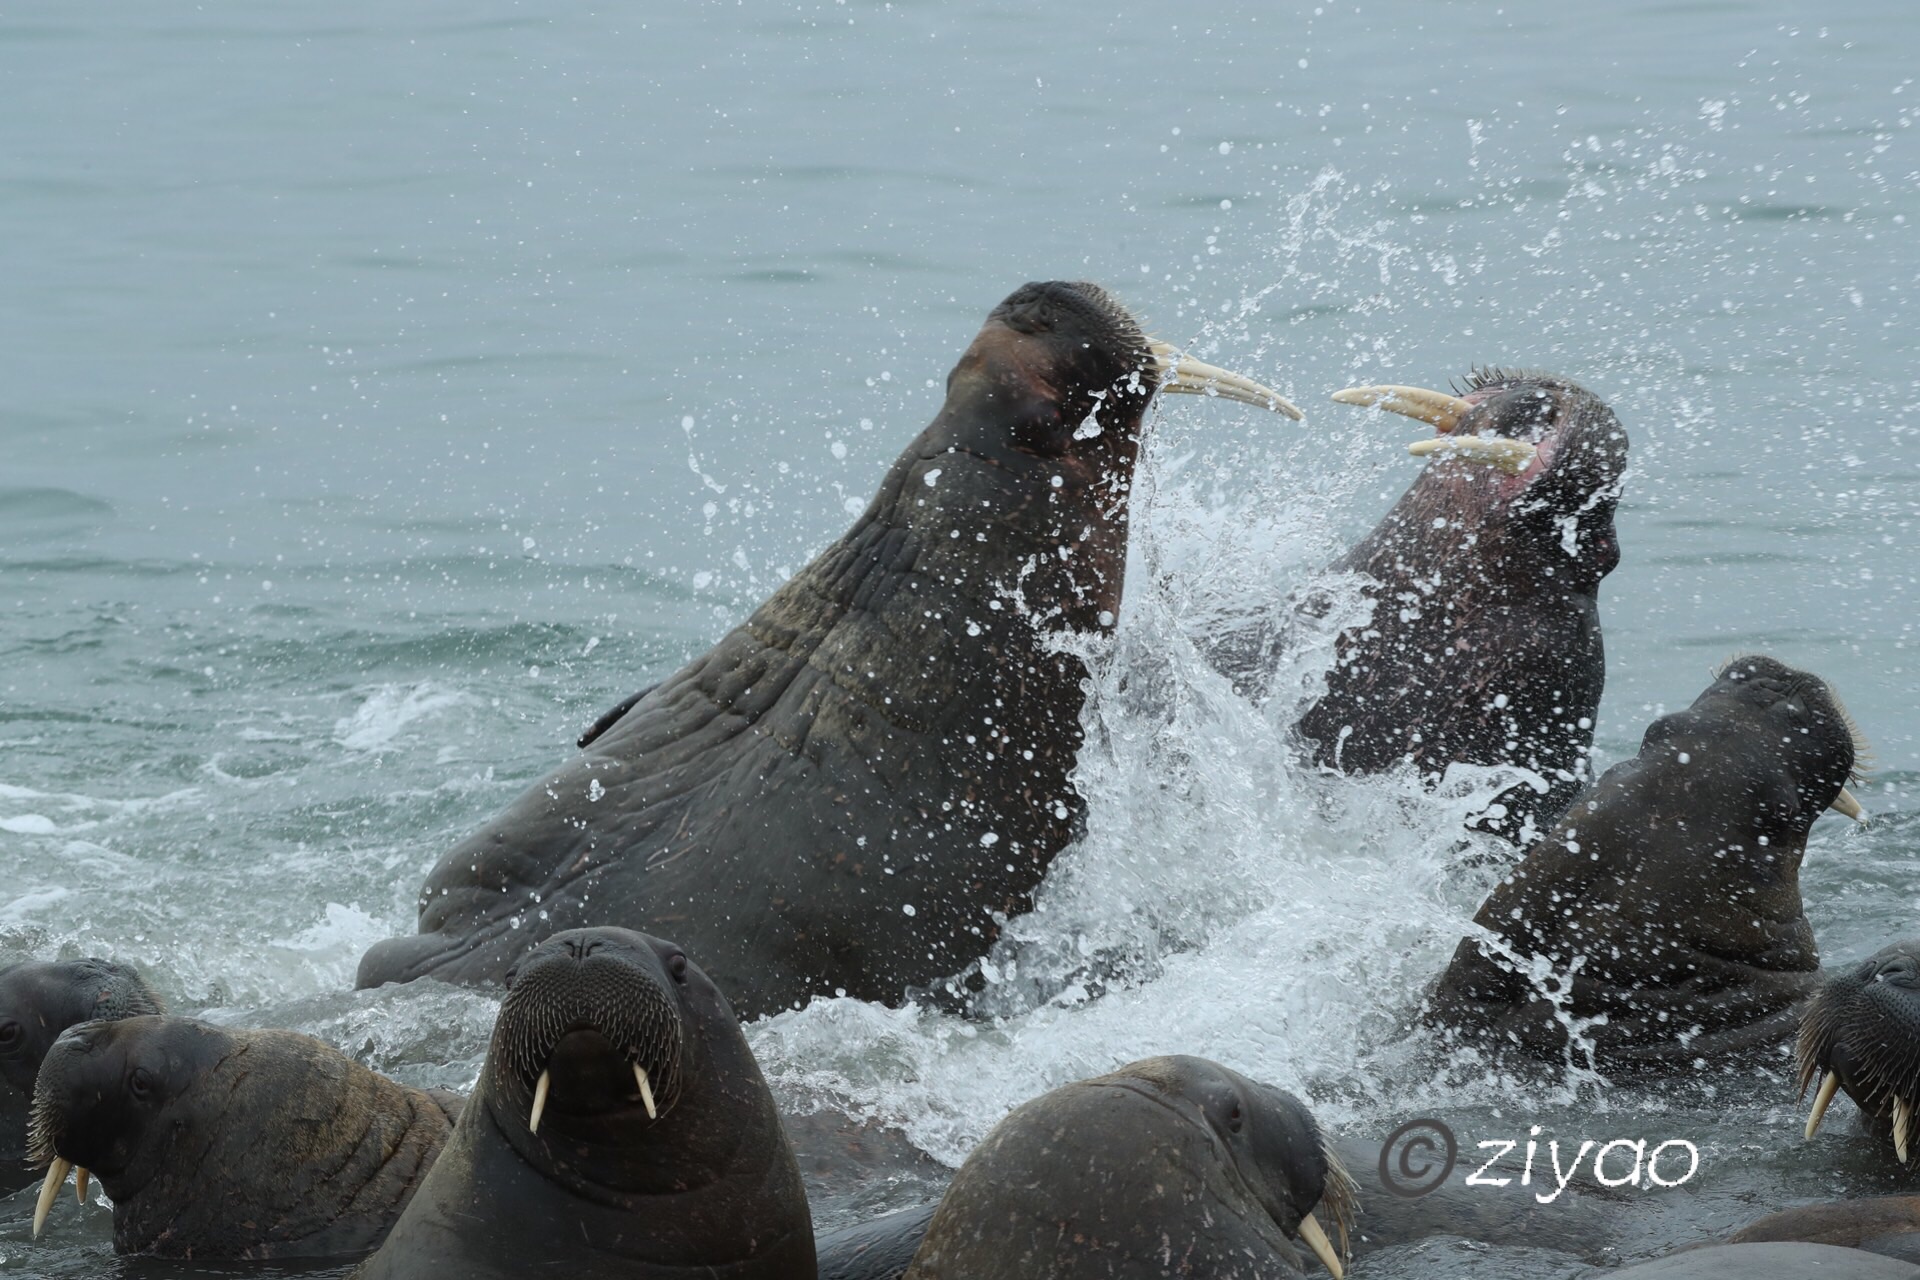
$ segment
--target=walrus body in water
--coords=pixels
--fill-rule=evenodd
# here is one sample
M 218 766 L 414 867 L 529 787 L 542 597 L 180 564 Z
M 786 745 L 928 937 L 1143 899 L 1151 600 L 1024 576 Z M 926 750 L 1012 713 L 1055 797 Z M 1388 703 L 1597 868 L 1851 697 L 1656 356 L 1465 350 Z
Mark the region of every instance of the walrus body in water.
M 1121 306 L 1093 285 L 1026 285 L 999 305 L 952 372 L 941 412 L 892 466 L 878 494 L 854 526 L 714 647 L 641 697 L 571 760 L 442 857 L 423 888 L 418 935 L 379 943 L 361 959 L 361 987 L 429 975 L 460 982 L 495 982 L 537 940 L 568 927 L 613 923 L 679 937 L 744 1017 L 760 1016 L 826 993 L 897 1003 L 906 988 L 956 973 L 988 950 L 1004 917 L 1025 910 L 1050 861 L 1075 833 L 1083 807 L 1069 780 L 1080 745 L 1085 664 L 1055 644 L 1055 633 L 1110 631 L 1121 603 L 1131 481 L 1147 409 L 1156 391 L 1206 391 L 1296 413 L 1272 392 L 1151 343 Z
M 355 1280 L 517 1277 L 548 1273 L 580 1278 L 725 1276 L 732 1280 L 811 1280 L 816 1270 L 812 1225 L 802 1180 L 767 1086 L 724 997 L 677 945 L 619 928 L 566 931 L 540 944 L 514 971 L 478 1082 L 451 1140 L 386 1241 Z
M 162 1001 L 132 968 L 107 960 L 89 958 L 75 961 L 23 962 L 0 969 L 0 1196 L 39 1180 L 28 1161 L 28 1131 L 31 1100 L 40 1065 L 53 1042 L 70 1026 L 93 1020 L 107 1020 L 163 1012 Z
M 1653 722 L 1636 757 L 1613 766 L 1565 812 L 1484 902 L 1474 920 L 1487 936 L 1464 938 L 1429 998 L 1428 1019 L 1497 1050 L 1513 1048 L 1557 1063 L 1590 1051 L 1595 1069 L 1612 1074 L 1672 1072 L 1776 1049 L 1794 1034 L 1797 1004 L 1816 985 L 1819 954 L 1800 897 L 1798 877 L 1809 829 L 1828 807 L 1858 818 L 1861 808 L 1845 789 L 1861 747 L 1843 707 L 1819 678 L 1764 656 L 1731 660 L 1690 707 Z
M 1297 721 L 1315 763 L 1353 773 L 1376 773 L 1407 762 L 1436 777 L 1453 764 L 1521 766 L 1537 774 L 1545 789 L 1524 784 L 1507 789 L 1475 824 L 1525 845 L 1563 808 L 1590 776 L 1588 760 L 1605 671 L 1597 586 L 1620 560 L 1614 522 L 1628 450 L 1628 436 L 1604 401 L 1569 380 L 1540 374 L 1478 369 L 1454 395 L 1412 387 L 1374 386 L 1338 392 L 1336 401 L 1377 406 L 1431 423 L 1439 434 L 1411 448 L 1433 459 L 1381 522 L 1332 567 L 1364 576 L 1363 594 L 1374 604 L 1368 621 L 1340 635 L 1326 690 Z
M 1304 1243 L 1338 1278 L 1356 1191 L 1310 1113 L 1295 1097 L 1199 1057 L 1150 1058 L 1052 1091 L 1012 1112 L 971 1153 L 941 1201 L 906 1272 L 906 1280 L 1094 1280 L 1139 1280 L 1176 1274 L 1196 1280 L 1279 1280 L 1303 1275 L 1308 1264 L 1295 1243 Z M 1325 1205 L 1341 1247 L 1336 1247 L 1313 1215 L 1315 1205 Z
M 383 1239 L 448 1138 L 461 1101 L 452 1095 L 409 1088 L 379 1075 L 311 1037 L 288 1031 L 234 1031 L 184 1017 L 142 1016 L 73 1026 L 50 1047 L 35 1086 L 32 1127 L 33 1160 L 48 1167 L 34 1221 L 38 1236 L 70 1168 L 83 1198 L 89 1177 L 97 1177 L 112 1201 L 116 1252 L 199 1259 L 313 1258 L 366 1253 Z

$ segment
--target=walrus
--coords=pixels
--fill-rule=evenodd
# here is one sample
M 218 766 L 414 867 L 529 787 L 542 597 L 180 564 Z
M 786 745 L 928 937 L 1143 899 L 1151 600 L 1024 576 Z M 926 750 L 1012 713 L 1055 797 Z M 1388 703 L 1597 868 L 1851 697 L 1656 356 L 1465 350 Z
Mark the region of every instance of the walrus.
M 344 1256 L 367 1252 L 384 1238 L 447 1139 L 460 1104 L 454 1096 L 408 1088 L 372 1071 L 317 1040 L 291 1031 L 233 1031 L 187 1017 L 141 1016 L 70 1027 L 48 1050 L 34 1089 L 30 1156 L 47 1170 L 33 1224 L 38 1237 L 70 1169 L 83 1204 L 89 1177 L 97 1177 L 113 1203 L 114 1247 L 118 1253 L 180 1258 L 250 1260 Z
M 1296 726 L 1315 764 L 1351 773 L 1378 773 L 1406 763 L 1433 777 L 1452 764 L 1520 766 L 1539 776 L 1544 790 L 1524 784 L 1506 789 L 1473 825 L 1528 844 L 1590 778 L 1588 759 L 1606 669 L 1596 590 L 1621 557 L 1614 523 L 1628 452 L 1628 436 L 1607 404 L 1583 387 L 1556 375 L 1489 368 L 1472 370 L 1453 394 L 1414 387 L 1369 385 L 1338 392 L 1336 402 L 1374 406 L 1431 423 L 1437 434 L 1410 449 L 1433 459 L 1375 528 L 1331 568 L 1363 576 L 1362 594 L 1374 605 L 1366 622 L 1339 635 L 1326 689 L 1300 716 Z
M 626 930 L 602 928 L 560 932 L 536 946 L 514 969 L 477 1085 L 447 1146 L 382 1246 L 355 1275 L 363 1280 L 409 1277 L 514 1277 L 548 1271 L 573 1277 L 726 1276 L 733 1280 L 808 1280 L 815 1275 L 814 1241 L 805 1190 L 769 1091 L 725 997 L 678 945 Z
M 1920 938 L 1891 944 L 1856 965 L 1833 972 L 1819 984 L 1801 1014 L 1795 1049 L 1799 1090 L 1802 1097 L 1817 1078 L 1820 1083 L 1804 1132 L 1807 1139 L 1814 1137 L 1837 1091 L 1844 1090 L 1873 1130 L 1890 1136 L 1899 1161 L 1907 1164 L 1916 1137 L 1915 1110 L 1920 1104 Z
M 22 962 L 0 969 L 0 1194 L 9 1194 L 39 1179 L 27 1160 L 29 1116 L 34 1084 L 43 1058 L 57 1037 L 70 1026 L 89 1021 L 163 1012 L 162 1000 L 131 967 L 104 959 L 88 958 L 74 961 Z
M 1036 1276 L 1122 1280 L 1177 1274 L 1199 1280 L 1299 1277 L 1305 1265 L 1293 1242 L 1302 1240 L 1337 1279 L 1354 1208 L 1356 1189 L 1311 1115 L 1296 1098 L 1203 1058 L 1174 1056 L 1145 1059 L 1106 1075 L 1064 1086 L 1025 1104 L 995 1127 L 963 1164 L 936 1211 L 906 1273 L 907 1280 L 1024 1280 Z M 1341 1243 L 1337 1250 L 1311 1211 L 1324 1205 Z
M 1861 1249 L 1920 1264 L 1920 1196 L 1891 1195 L 1798 1206 L 1770 1214 L 1746 1226 L 1729 1238 L 1729 1243 L 1772 1243 L 1801 1242 Z
M 421 891 L 418 935 L 377 943 L 360 961 L 360 987 L 427 976 L 468 983 L 496 982 L 531 943 L 572 926 L 616 923 L 680 937 L 746 1019 L 828 993 L 898 1004 L 907 988 L 954 974 L 987 951 L 1005 917 L 1025 910 L 1052 858 L 1078 831 L 1083 805 L 1072 785 L 1087 667 L 1057 643 L 1059 633 L 1111 631 L 1121 602 L 1131 484 L 1146 412 L 1156 391 L 1206 393 L 1299 414 L 1272 391 L 1151 342 L 1120 303 L 1092 284 L 1026 284 L 997 307 L 949 376 L 944 407 L 891 467 L 877 495 L 852 527 L 715 646 L 585 736 L 588 747 L 443 856 Z
M 1920 1269 L 1909 1263 L 1860 1250 L 1820 1244 L 1778 1244 L 1740 1243 L 1686 1250 L 1660 1259 L 1625 1268 L 1594 1271 L 1593 1276 L 1614 1280 L 1920 1280 Z
M 1428 999 L 1426 1019 L 1498 1050 L 1512 1048 L 1556 1062 L 1569 1060 L 1573 1023 L 1595 1069 L 1612 1074 L 1659 1073 L 1760 1054 L 1793 1036 L 1796 1004 L 1817 982 L 1818 951 L 1799 896 L 1799 870 L 1811 824 L 1826 809 L 1864 816 L 1847 787 L 1864 744 L 1842 705 L 1821 679 L 1762 655 L 1731 659 L 1690 707 L 1653 721 L 1636 756 L 1612 767 L 1565 812 L 1486 899 L 1473 920 L 1484 934 L 1463 939 Z

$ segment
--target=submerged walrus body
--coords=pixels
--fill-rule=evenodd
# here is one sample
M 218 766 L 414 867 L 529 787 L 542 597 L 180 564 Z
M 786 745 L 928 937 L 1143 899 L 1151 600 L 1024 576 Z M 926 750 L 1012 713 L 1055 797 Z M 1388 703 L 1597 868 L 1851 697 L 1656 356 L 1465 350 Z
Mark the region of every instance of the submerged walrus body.
M 1146 411 L 1156 390 L 1214 390 L 1234 398 L 1284 407 L 1270 392 L 1152 345 L 1120 305 L 1090 284 L 1028 284 L 999 306 L 951 374 L 940 415 L 900 457 L 857 524 L 764 603 L 747 622 L 586 738 L 587 748 L 443 857 L 423 888 L 418 936 L 381 942 L 361 960 L 360 986 L 430 975 L 462 982 L 498 981 L 527 948 L 553 931 L 615 923 L 678 937 L 703 964 L 743 1018 L 765 1015 L 825 992 L 896 1003 L 907 988 L 955 973 L 987 950 L 1005 916 L 1025 910 L 1052 858 L 1076 832 L 1083 806 L 1069 780 L 1080 744 L 1085 664 L 1053 643 L 1055 633 L 1108 631 L 1120 606 L 1130 486 Z
M 1860 748 L 1850 719 L 1821 679 L 1764 656 L 1731 660 L 1691 706 L 1652 723 L 1636 756 L 1613 767 L 1575 801 L 1482 905 L 1474 921 L 1489 936 L 1464 938 L 1431 996 L 1428 1018 L 1497 1050 L 1515 1049 L 1556 1062 L 1591 1053 L 1593 1067 L 1607 1073 L 1673 1072 L 1778 1050 L 1795 1032 L 1795 1006 L 1817 983 L 1818 953 L 1799 893 L 1799 872 L 1810 827 L 1828 807 L 1859 817 L 1860 807 L 1845 790 Z
M 67 1028 L 91 1020 L 110 1020 L 164 1011 L 160 998 L 132 968 L 112 961 L 91 958 L 74 961 L 23 962 L 0 969 L 0 1196 L 40 1180 L 28 1161 L 28 1132 L 31 1098 L 40 1066 L 51 1045 Z
M 448 1139 L 461 1102 L 450 1094 L 412 1089 L 379 1075 L 311 1037 L 288 1031 L 232 1031 L 187 1018 L 146 1016 L 75 1026 L 54 1043 L 41 1067 L 33 1104 L 33 1159 L 48 1167 L 35 1221 L 37 1235 L 70 1168 L 83 1192 L 89 1177 L 97 1178 L 112 1200 L 116 1252 L 180 1258 L 250 1260 L 350 1256 L 378 1246 Z
M 1541 374 L 1477 370 L 1455 395 L 1415 388 L 1379 386 L 1343 391 L 1335 399 L 1385 408 L 1434 424 L 1439 435 L 1412 448 L 1433 458 L 1380 524 L 1332 567 L 1363 576 L 1362 594 L 1374 605 L 1367 622 L 1340 635 L 1326 690 L 1297 722 L 1315 763 L 1353 773 L 1376 773 L 1410 762 L 1425 775 L 1440 775 L 1452 764 L 1518 766 L 1537 775 L 1541 786 L 1519 785 L 1505 791 L 1476 824 L 1523 844 L 1531 841 L 1584 784 L 1605 667 L 1597 598 L 1598 585 L 1620 560 L 1614 521 L 1629 446 L 1626 433 L 1604 401 L 1568 380 Z

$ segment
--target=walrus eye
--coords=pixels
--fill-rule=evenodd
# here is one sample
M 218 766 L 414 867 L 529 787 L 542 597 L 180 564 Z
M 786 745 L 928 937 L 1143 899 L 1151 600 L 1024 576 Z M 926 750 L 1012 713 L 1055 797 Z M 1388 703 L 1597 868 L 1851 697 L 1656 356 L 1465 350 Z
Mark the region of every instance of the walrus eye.
M 130 1075 L 128 1081 L 129 1091 L 137 1101 L 146 1101 L 153 1093 L 153 1082 L 151 1074 L 145 1067 L 136 1066 Z
M 1241 1132 L 1244 1122 L 1242 1107 L 1236 1103 L 1229 1114 L 1227 1122 L 1229 1130 L 1234 1133 Z
M 669 973 L 675 981 L 684 984 L 688 968 L 688 962 L 685 954 L 677 952 L 669 958 L 667 966 Z
M 18 1045 L 22 1038 L 22 1028 L 17 1021 L 10 1020 L 4 1023 L 0 1023 L 0 1051 L 9 1051 Z

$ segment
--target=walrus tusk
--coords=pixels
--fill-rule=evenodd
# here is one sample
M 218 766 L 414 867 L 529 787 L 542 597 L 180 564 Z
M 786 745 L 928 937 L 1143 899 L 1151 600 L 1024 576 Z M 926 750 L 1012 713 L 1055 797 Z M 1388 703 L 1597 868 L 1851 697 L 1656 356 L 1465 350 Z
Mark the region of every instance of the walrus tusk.
M 551 1083 L 550 1071 L 543 1070 L 537 1081 L 529 1122 L 530 1133 L 537 1133 L 547 1101 Z
M 90 1171 L 85 1168 L 76 1168 L 75 1178 L 76 1200 L 83 1208 L 87 1202 L 87 1196 L 90 1180 Z
M 1431 424 L 1441 435 L 1452 432 L 1472 406 L 1467 400 L 1441 392 L 1417 387 L 1394 385 L 1373 385 L 1346 389 L 1332 394 L 1334 402 L 1365 407 L 1375 407 Z
M 1165 342 L 1153 341 L 1150 345 L 1160 392 L 1211 395 L 1276 411 L 1296 421 L 1304 416 L 1299 408 L 1271 389 L 1248 378 L 1192 358 Z
M 1913 1112 L 1911 1104 L 1906 1100 L 1896 1096 L 1894 1101 L 1893 1132 L 1897 1155 L 1902 1164 L 1908 1163 L 1909 1147 L 1908 1141 Z
M 32 1227 L 33 1239 L 39 1239 L 54 1201 L 72 1166 L 71 1162 L 56 1156 L 51 1162 L 37 1200 Z
M 1409 453 L 1421 457 L 1446 454 L 1493 466 L 1509 475 L 1519 475 L 1531 464 L 1537 451 L 1534 445 L 1511 438 L 1470 436 L 1439 436 L 1409 444 Z
M 636 1062 L 633 1068 L 638 1089 L 650 1120 L 657 1119 L 657 1112 L 647 1072 Z
M 1825 1114 L 1839 1087 L 1839 1081 L 1836 1073 L 1829 1071 L 1825 1076 L 1815 1099 L 1812 1111 L 1805 1126 L 1804 1137 L 1809 1140 L 1813 1137 L 1823 1119 Z
M 1299 1233 L 1322 1263 L 1336 1280 L 1343 1280 L 1344 1270 L 1340 1260 L 1327 1236 L 1313 1215 L 1309 1213 L 1301 1219 L 1298 1229 Z
M 1858 822 L 1864 824 L 1868 822 L 1868 816 L 1862 805 L 1844 786 L 1830 805 L 1830 809 Z

